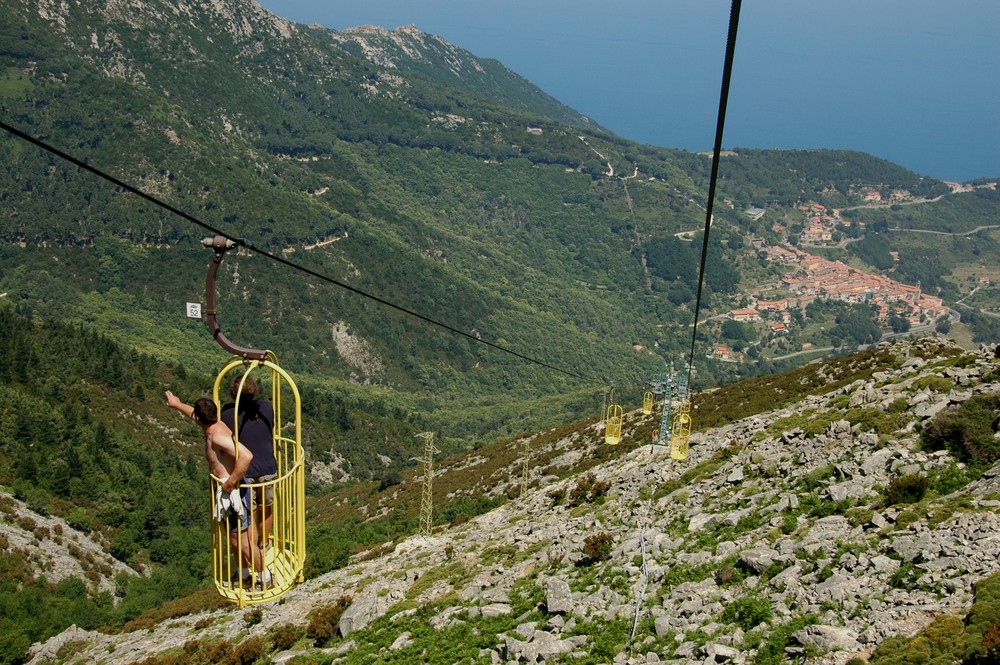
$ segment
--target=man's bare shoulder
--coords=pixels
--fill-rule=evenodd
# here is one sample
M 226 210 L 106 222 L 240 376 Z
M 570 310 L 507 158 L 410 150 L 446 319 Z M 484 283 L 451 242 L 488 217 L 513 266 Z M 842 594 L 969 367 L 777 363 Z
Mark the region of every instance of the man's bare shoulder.
M 227 426 L 219 420 L 208 427 L 205 431 L 210 442 L 215 445 L 232 446 L 233 442 L 232 433 L 228 426 Z

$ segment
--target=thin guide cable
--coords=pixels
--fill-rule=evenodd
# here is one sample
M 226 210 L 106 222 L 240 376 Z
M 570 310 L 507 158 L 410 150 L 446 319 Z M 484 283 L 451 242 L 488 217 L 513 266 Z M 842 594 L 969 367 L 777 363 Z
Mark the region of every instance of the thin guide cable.
M 741 0 L 733 0 L 731 10 L 717 123 L 706 211 L 706 215 L 699 272 L 697 293 L 687 374 L 688 386 L 691 377 L 702 296 L 710 233 L 724 128 L 739 19 L 741 7 Z
M 413 317 L 502 352 L 534 364 L 589 383 L 594 382 L 581 375 L 561 368 L 483 339 L 454 327 L 382 298 L 255 247 L 246 239 L 234 237 L 151 195 L 36 138 L 0 120 L 0 128 L 60 158 L 105 180 L 214 234 L 233 241 L 240 246 L 283 265 L 354 293 Z

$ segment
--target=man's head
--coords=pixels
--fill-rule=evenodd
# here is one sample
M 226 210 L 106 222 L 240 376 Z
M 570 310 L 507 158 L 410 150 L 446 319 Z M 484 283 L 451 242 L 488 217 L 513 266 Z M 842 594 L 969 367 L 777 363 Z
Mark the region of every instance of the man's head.
M 208 426 L 214 424 L 218 419 L 218 412 L 215 404 L 212 399 L 205 397 L 201 397 L 194 402 L 193 409 L 193 416 L 201 425 Z
M 244 383 L 243 381 L 242 395 L 240 395 L 240 385 L 242 378 L 242 375 L 234 378 L 231 383 L 230 388 L 231 397 L 235 400 L 239 396 L 242 398 L 248 398 L 253 400 L 257 400 L 258 388 L 257 384 L 252 376 L 247 375 Z

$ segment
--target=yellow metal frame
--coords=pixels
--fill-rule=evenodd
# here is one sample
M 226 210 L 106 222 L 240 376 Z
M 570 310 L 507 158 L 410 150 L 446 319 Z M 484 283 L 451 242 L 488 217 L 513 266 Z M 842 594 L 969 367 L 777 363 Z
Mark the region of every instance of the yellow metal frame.
M 608 406 L 606 417 L 605 444 L 616 445 L 620 443 L 622 436 L 623 410 L 621 405 L 613 404 Z
M 652 414 L 653 408 L 653 393 L 648 391 L 644 393 L 642 411 L 643 415 L 648 415 Z
M 670 445 L 670 453 L 672 459 L 679 460 L 687 459 L 689 448 L 692 422 L 690 413 L 691 407 L 690 402 L 686 400 L 680 404 L 678 411 L 674 417 L 671 428 Z
M 262 542 L 270 542 L 270 546 L 262 553 L 265 567 L 272 572 L 273 582 L 264 586 L 254 570 L 248 583 L 241 582 L 239 552 L 252 529 L 238 532 L 235 550 L 230 540 L 228 521 L 212 521 L 211 553 L 213 577 L 218 593 L 241 606 L 274 600 L 302 581 L 306 550 L 305 535 L 305 506 L 304 457 L 301 434 L 301 400 L 297 387 L 289 375 L 279 367 L 273 353 L 268 351 L 266 360 L 245 361 L 242 357 L 233 357 L 216 376 L 212 398 L 221 410 L 219 395 L 227 375 L 238 367 L 246 367 L 240 386 L 252 371 L 263 368 L 271 371 L 271 402 L 274 412 L 273 435 L 274 452 L 278 467 L 276 477 L 271 481 L 256 484 L 242 483 L 238 489 L 250 488 L 250 516 L 256 515 L 256 501 L 269 489 L 273 490 L 272 525 Z M 283 387 L 291 392 L 293 420 L 286 424 L 284 420 Z M 223 482 L 210 473 L 210 505 L 214 513 L 216 492 Z M 234 438 L 238 440 L 238 418 L 234 418 Z M 238 414 L 239 400 L 237 396 L 236 407 Z M 290 437 L 284 430 L 291 428 Z

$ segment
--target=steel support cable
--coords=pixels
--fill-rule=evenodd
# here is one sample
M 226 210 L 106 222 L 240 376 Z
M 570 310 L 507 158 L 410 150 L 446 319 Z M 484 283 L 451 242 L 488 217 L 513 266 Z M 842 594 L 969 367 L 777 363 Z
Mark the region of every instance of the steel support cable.
M 707 261 L 708 244 L 719 164 L 726 111 L 740 10 L 742 0 L 733 0 L 732 3 L 718 116 L 707 206 L 706 218 L 699 271 L 699 275 L 691 345 L 687 373 L 687 383 L 689 386 L 693 361 L 705 269 Z M 650 494 L 640 532 L 642 588 L 636 601 L 632 628 L 629 640 L 629 648 L 632 649 L 649 580 L 649 573 L 647 563 L 647 552 L 645 539 L 648 520 L 652 512 L 652 502 L 655 491 Z
M 741 0 L 732 0 L 731 10 L 724 66 L 718 115 L 707 203 L 706 217 L 699 272 L 695 311 L 687 373 L 687 386 L 691 385 L 691 374 L 695 350 L 696 339 L 707 257 L 715 194 L 729 91 L 741 4 Z
M 481 338 L 382 298 L 255 247 L 247 239 L 234 237 L 155 197 L 34 137 L 0 120 L 0 128 L 52 154 L 113 184 L 118 187 L 176 215 L 216 235 L 224 237 L 253 252 L 318 279 L 336 286 L 463 337 L 534 364 L 589 383 L 594 382 L 579 374 L 560 368 Z
M 634 642 L 640 617 L 642 606 L 644 602 L 648 588 L 649 582 L 649 572 L 647 562 L 646 532 L 648 527 L 649 515 L 651 514 L 652 502 L 655 492 L 651 492 L 650 497 L 647 503 L 646 513 L 642 522 L 640 533 L 640 546 L 642 563 L 641 567 L 642 585 L 636 599 L 633 621 L 633 625 L 630 634 L 629 643 L 630 653 L 634 646 Z

